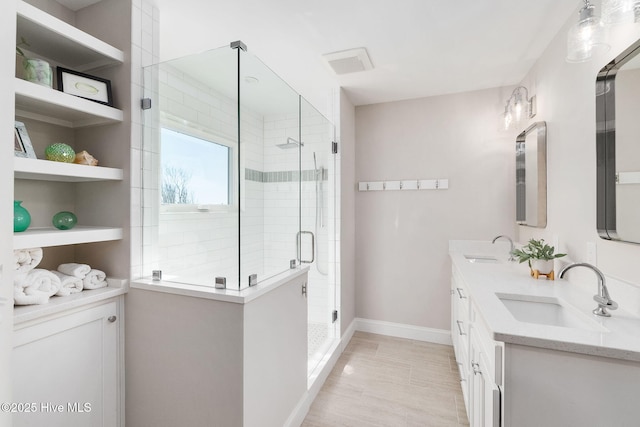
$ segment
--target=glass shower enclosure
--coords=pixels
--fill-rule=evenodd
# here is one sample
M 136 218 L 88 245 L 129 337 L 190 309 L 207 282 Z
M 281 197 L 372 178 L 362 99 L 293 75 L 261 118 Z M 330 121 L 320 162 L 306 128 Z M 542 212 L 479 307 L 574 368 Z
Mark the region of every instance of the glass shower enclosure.
M 309 370 L 313 370 L 336 337 L 334 314 L 336 307 L 336 161 L 331 149 L 335 132 L 334 125 L 239 42 L 229 46 L 144 67 L 143 136 L 143 176 L 141 186 L 143 237 L 142 260 L 144 276 L 151 276 L 153 271 L 161 271 L 162 281 L 214 288 L 217 281 L 225 281 L 227 290 L 240 292 L 288 270 L 292 266 L 309 265 L 308 303 L 309 323 Z

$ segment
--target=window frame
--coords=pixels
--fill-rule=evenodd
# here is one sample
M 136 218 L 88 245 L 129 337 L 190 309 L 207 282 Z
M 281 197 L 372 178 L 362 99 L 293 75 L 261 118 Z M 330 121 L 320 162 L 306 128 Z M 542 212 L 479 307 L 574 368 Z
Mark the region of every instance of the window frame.
M 158 193 L 159 200 L 160 214 L 185 213 L 192 214 L 225 213 L 237 211 L 238 198 L 237 196 L 238 144 L 228 138 L 214 132 L 203 126 L 191 124 L 183 119 L 177 119 L 164 114 L 159 127 L 160 132 L 164 129 L 184 134 L 202 140 L 229 148 L 228 169 L 228 204 L 168 204 L 162 203 L 160 190 Z M 160 157 L 159 162 L 158 181 L 160 187 L 162 184 L 162 142 L 160 134 L 159 137 L 159 153 Z

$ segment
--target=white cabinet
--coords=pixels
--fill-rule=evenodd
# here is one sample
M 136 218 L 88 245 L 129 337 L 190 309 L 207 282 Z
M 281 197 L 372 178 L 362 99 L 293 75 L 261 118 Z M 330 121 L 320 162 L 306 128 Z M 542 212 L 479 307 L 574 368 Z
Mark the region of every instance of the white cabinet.
M 451 333 L 455 356 L 460 376 L 461 386 L 466 407 L 468 408 L 469 392 L 469 314 L 470 307 L 467 288 L 463 281 L 459 276 L 458 272 L 454 268 L 452 272 L 451 293 L 451 310 L 452 316 L 451 329 Z
M 14 348 L 12 358 L 12 374 L 13 402 L 21 407 L 16 407 L 12 417 L 14 427 L 28 426 L 69 427 L 102 426 L 107 427 L 120 425 L 119 414 L 120 399 L 119 388 L 120 378 L 119 347 L 121 297 L 113 300 L 66 314 L 60 314 L 52 318 L 48 317 L 17 327 L 14 332 Z
M 491 365 L 487 353 L 483 350 L 477 330 L 472 327 L 470 335 L 470 367 L 471 369 L 469 381 L 470 386 L 469 411 L 469 417 L 470 425 L 476 427 L 500 427 L 501 397 L 500 390 L 495 382 L 490 369 Z
M 451 291 L 452 301 L 452 315 L 451 332 L 456 360 L 460 373 L 462 389 L 469 421 L 471 427 L 499 427 L 501 423 L 501 391 L 500 387 L 502 376 L 502 346 L 491 339 L 489 334 L 474 306 L 467 286 L 454 266 L 452 273 Z

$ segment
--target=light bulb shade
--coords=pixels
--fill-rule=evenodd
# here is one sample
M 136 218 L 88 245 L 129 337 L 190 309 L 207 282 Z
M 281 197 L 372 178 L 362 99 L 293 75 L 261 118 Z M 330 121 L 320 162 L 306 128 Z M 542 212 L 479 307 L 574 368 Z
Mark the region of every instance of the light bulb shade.
M 567 42 L 567 62 L 583 62 L 589 60 L 594 56 L 608 51 L 610 47 L 606 41 L 606 30 L 601 20 L 594 15 L 593 5 L 587 5 L 580 12 L 580 20 L 569 31 Z
M 606 24 L 624 24 L 638 22 L 638 15 L 640 12 L 640 0 L 602 0 L 602 21 Z

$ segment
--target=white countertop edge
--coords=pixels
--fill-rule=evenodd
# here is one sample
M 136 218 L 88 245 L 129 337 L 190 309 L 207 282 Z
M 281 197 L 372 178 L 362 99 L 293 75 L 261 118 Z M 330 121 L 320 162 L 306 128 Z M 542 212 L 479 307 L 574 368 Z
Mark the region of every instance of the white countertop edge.
M 67 296 L 55 296 L 50 298 L 49 303 L 40 305 L 33 305 L 15 306 L 13 312 L 13 321 L 14 327 L 29 321 L 52 315 L 119 296 L 127 293 L 129 289 L 128 279 L 107 278 L 108 286 L 103 288 L 92 290 L 84 290 L 81 292 Z
M 137 279 L 131 283 L 131 288 L 142 290 L 208 299 L 240 304 L 245 304 L 250 302 L 288 282 L 308 272 L 309 267 L 307 266 L 291 269 L 258 283 L 258 285 L 238 291 L 230 289 L 216 289 L 213 287 L 201 286 L 169 281 L 153 281 L 149 279 Z
M 551 296 L 563 299 L 584 313 L 589 314 L 596 304 L 592 299 L 592 294 L 587 293 L 563 279 L 535 281 L 527 275 L 527 265 L 502 261 L 492 264 L 472 264 L 465 259 L 464 254 L 491 255 L 477 250 L 482 248 L 482 242 L 471 241 L 469 246 L 465 246 L 463 241 L 456 241 L 450 248 L 450 257 L 466 284 L 471 297 L 478 309 L 478 313 L 487 325 L 494 340 L 501 342 L 624 360 L 640 362 L 640 342 L 637 338 L 637 331 L 640 326 L 640 319 L 622 308 L 612 312 L 612 318 L 591 318 L 608 330 L 605 332 L 540 325 L 517 321 L 500 302 L 495 293 L 514 293 Z

